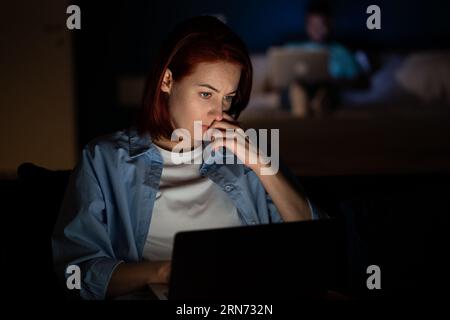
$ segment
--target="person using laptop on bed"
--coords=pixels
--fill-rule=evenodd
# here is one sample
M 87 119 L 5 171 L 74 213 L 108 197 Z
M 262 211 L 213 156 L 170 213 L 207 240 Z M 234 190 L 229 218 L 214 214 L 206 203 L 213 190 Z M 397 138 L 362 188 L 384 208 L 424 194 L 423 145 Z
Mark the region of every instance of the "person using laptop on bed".
M 329 61 L 328 63 L 329 75 L 332 79 L 339 80 L 332 83 L 303 83 L 300 81 L 293 81 L 289 87 L 288 92 L 288 99 L 292 113 L 299 117 L 305 117 L 309 115 L 314 115 L 319 116 L 330 111 L 339 101 L 338 87 L 351 87 L 364 85 L 366 81 L 363 77 L 362 69 L 352 52 L 339 42 L 332 40 L 331 34 L 332 20 L 331 10 L 328 2 L 319 0 L 317 1 L 312 1 L 308 7 L 305 20 L 305 29 L 308 41 L 292 41 L 287 43 L 284 47 L 301 48 L 313 52 L 319 52 L 325 49 L 329 54 Z
M 151 284 L 168 282 L 174 234 L 179 231 L 319 219 L 320 212 L 281 170 L 263 175 L 261 170 L 268 167 L 261 160 L 264 155 L 249 139 L 238 139 L 240 125 L 236 120 L 247 104 L 252 84 L 252 67 L 246 47 L 237 35 L 218 19 L 206 15 L 190 19 L 180 24 L 169 34 L 146 84 L 141 117 L 135 126 L 112 134 L 97 138 L 87 144 L 69 182 L 52 238 L 55 269 L 65 285 L 69 265 L 77 265 L 81 271 L 80 297 L 84 299 L 97 299 L 112 298 L 141 290 Z M 194 121 L 202 121 L 202 133 L 232 130 L 236 136 L 232 139 L 211 138 L 209 145 L 216 151 L 225 147 L 241 160 L 242 164 L 209 163 L 202 158 L 203 140 L 195 138 Z M 180 141 L 172 139 L 172 133 L 180 128 L 193 139 L 185 141 L 188 147 L 180 154 L 176 148 Z M 257 161 L 250 163 L 244 152 L 256 156 Z

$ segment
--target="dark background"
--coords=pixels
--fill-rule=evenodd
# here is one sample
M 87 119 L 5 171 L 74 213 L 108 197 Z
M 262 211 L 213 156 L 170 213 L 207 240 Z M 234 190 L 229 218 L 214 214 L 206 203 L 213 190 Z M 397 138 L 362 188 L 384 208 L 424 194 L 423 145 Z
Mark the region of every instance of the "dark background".
M 418 140 L 427 153 L 416 152 L 406 153 L 402 143 L 389 145 L 390 135 L 386 134 L 382 141 L 369 130 L 367 134 L 355 134 L 349 149 L 372 143 L 367 149 L 382 150 L 373 163 L 391 161 L 390 155 L 405 153 L 422 165 L 420 169 L 402 162 L 393 164 L 392 169 L 401 167 L 409 169 L 380 173 L 376 166 L 365 175 L 353 175 L 352 169 L 362 163 L 361 159 L 350 153 L 347 174 L 331 175 L 324 171 L 317 175 L 297 174 L 311 199 L 331 216 L 339 218 L 343 225 L 348 256 L 345 281 L 340 285 L 349 293 L 364 296 L 378 295 L 365 289 L 365 268 L 370 264 L 380 265 L 382 272 L 382 295 L 398 297 L 442 297 L 447 290 L 448 222 L 450 211 L 450 150 L 448 141 L 450 124 L 448 113 L 437 119 L 439 125 L 433 132 L 435 120 L 410 127 L 415 130 L 411 144 L 413 147 L 422 131 L 432 131 L 433 148 L 427 149 L 427 139 Z M 121 105 L 118 98 L 118 79 L 124 76 L 145 76 L 163 38 L 175 24 L 186 18 L 201 14 L 221 14 L 225 16 L 230 27 L 243 38 L 251 53 L 263 53 L 271 46 L 295 39 L 304 39 L 303 22 L 307 1 L 237 1 L 159 1 L 72 1 L 80 6 L 82 14 L 82 29 L 71 32 L 73 40 L 75 126 L 78 152 L 94 137 L 121 129 L 132 123 L 137 106 Z M 15 179 L 1 181 L 2 211 L 6 220 L 3 225 L 4 242 L 11 263 L 7 264 L 8 271 L 19 276 L 6 279 L 13 283 L 17 297 L 22 297 L 25 288 L 51 290 L 45 294 L 38 294 L 36 289 L 33 297 L 47 300 L 63 298 L 53 274 L 50 241 L 53 226 L 71 168 L 60 171 L 23 166 Z M 338 0 L 331 3 L 335 19 L 334 37 L 352 49 L 360 49 L 373 53 L 391 51 L 398 52 L 448 48 L 450 42 L 449 1 L 360 1 Z M 370 31 L 366 27 L 366 7 L 374 3 L 381 7 L 382 29 Z M 313 137 L 303 136 L 303 144 L 320 144 L 322 136 L 332 136 L 336 133 L 331 129 L 326 135 L 322 129 Z M 316 159 L 311 160 L 312 165 L 320 160 L 327 163 L 333 163 L 334 157 L 325 157 L 318 148 Z M 14 141 L 16 131 L 26 131 L 25 126 L 12 128 L 8 132 L 8 139 Z M 316 126 L 315 120 L 302 125 L 307 129 Z M 389 128 L 394 132 L 398 122 L 391 122 Z M 401 135 L 406 141 L 410 135 L 406 130 Z M 333 152 L 339 152 L 341 146 L 335 143 Z M 43 116 L 43 125 L 53 120 Z M 374 119 L 373 127 L 377 127 L 378 119 Z M 436 156 L 437 161 L 427 161 Z M 22 162 L 30 161 L 24 156 Z
M 78 123 L 80 148 L 95 136 L 126 126 L 133 118 L 133 109 L 125 108 L 117 103 L 117 78 L 123 75 L 146 75 L 149 69 L 151 61 L 168 31 L 177 23 L 189 17 L 202 14 L 223 14 L 231 28 L 242 37 L 251 53 L 264 52 L 269 46 L 279 44 L 292 39 L 305 39 L 304 28 L 304 14 L 309 2 L 292 0 L 270 1 L 241 1 L 237 0 L 221 1 L 157 1 L 123 1 L 112 4 L 108 2 L 96 1 L 78 1 L 82 14 L 82 29 L 75 32 L 75 52 Z M 339 0 L 330 2 L 334 18 L 334 37 L 349 47 L 375 51 L 390 50 L 404 51 L 414 49 L 448 48 L 450 41 L 450 26 L 448 22 L 449 2 L 436 0 L 424 1 L 361 1 Z M 366 8 L 373 3 L 381 7 L 382 30 L 367 30 L 366 25 Z

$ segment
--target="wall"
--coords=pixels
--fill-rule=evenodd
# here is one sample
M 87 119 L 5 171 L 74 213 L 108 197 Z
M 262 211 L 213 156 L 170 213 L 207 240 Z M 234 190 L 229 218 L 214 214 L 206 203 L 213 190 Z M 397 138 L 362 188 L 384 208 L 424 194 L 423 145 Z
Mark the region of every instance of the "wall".
M 73 168 L 76 158 L 76 139 L 75 122 L 71 34 L 65 27 L 66 9 L 65 1 L 55 1 L 47 0 L 38 2 L 31 1 L 24 3 L 17 1 L 9 4 L 1 9 L 1 19 L 0 38 L 2 42 L 2 65 L 0 75 L 0 147 L 1 151 L 0 164 L 0 176 L 11 177 L 15 175 L 17 166 L 26 161 L 52 169 Z

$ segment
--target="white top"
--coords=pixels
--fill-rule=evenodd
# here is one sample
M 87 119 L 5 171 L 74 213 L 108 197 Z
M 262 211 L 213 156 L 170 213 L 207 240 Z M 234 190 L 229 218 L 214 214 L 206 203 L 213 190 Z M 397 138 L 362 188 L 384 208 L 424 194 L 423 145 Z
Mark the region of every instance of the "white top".
M 189 152 L 183 152 L 183 163 L 177 165 L 171 157 L 173 153 L 155 145 L 161 154 L 164 164 L 159 187 L 154 206 L 149 231 L 143 251 L 143 258 L 147 260 L 171 260 L 174 236 L 176 232 L 180 231 L 238 226 L 242 225 L 236 208 L 225 192 L 207 177 L 201 177 L 199 170 L 201 165 L 202 145 Z

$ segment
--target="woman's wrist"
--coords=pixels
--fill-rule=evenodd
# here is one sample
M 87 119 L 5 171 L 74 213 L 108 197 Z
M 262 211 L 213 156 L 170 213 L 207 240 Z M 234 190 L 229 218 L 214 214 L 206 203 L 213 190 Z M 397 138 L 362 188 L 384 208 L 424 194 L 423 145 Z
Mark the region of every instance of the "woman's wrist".
M 170 274 L 170 261 L 153 261 L 148 263 L 149 269 L 148 284 L 155 283 L 168 283 L 169 276 Z

